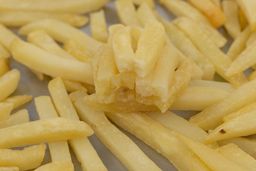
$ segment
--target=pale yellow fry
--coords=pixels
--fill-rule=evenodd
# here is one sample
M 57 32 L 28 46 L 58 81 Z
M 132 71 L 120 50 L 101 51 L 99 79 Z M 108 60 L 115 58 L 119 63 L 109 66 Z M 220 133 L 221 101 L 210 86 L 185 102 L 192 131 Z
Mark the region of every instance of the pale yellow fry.
M 225 122 L 221 125 L 219 126 L 210 133 L 206 141 L 208 142 L 212 142 L 220 140 L 222 140 L 239 137 L 252 135 L 256 133 L 256 129 L 255 125 L 256 121 L 255 119 L 256 117 L 255 110 L 253 110 L 248 112 L 231 119 Z
M 222 123 L 222 119 L 228 114 L 239 109 L 249 103 L 253 102 L 256 98 L 255 89 L 254 89 L 256 85 L 256 80 L 253 80 L 243 85 L 237 89 L 232 93 L 224 99 L 215 104 L 212 105 L 208 107 L 201 112 L 194 116 L 190 119 L 191 122 L 196 124 L 206 130 L 208 130 L 216 127 L 217 126 Z
M 11 112 L 13 109 L 13 104 L 9 103 L 1 102 L 0 105 L 0 121 L 2 121 L 7 120 L 10 116 Z
M 65 42 L 63 47 L 67 53 L 71 55 L 77 59 L 78 60 L 83 62 L 87 62 L 91 60 L 89 56 L 85 53 L 84 52 L 82 48 L 80 47 L 82 46 L 78 46 L 78 45 L 75 41 L 71 40 Z
M 18 36 L 17 36 L 10 30 L 4 26 L 5 25 L 0 24 L 0 42 L 2 46 L 3 44 L 4 48 L 7 48 L 5 49 L 10 50 L 10 46 L 11 46 L 13 40 L 18 39 Z
M 29 122 L 29 114 L 27 110 L 25 109 L 21 109 L 23 110 L 20 110 L 10 116 L 7 120 L 1 121 L 0 122 L 0 128 L 3 128 L 11 126 L 20 124 Z
M 241 31 L 241 27 L 239 21 L 239 13 L 238 6 L 236 2 L 237 1 L 229 0 L 224 0 L 226 1 L 222 1 L 222 5 L 223 11 L 224 12 L 226 17 L 226 21 L 224 25 L 229 34 L 234 38 L 235 38 L 239 35 Z
M 239 6 L 245 15 L 248 21 L 251 28 L 251 29 L 255 29 L 256 25 L 256 19 L 255 10 L 254 10 L 256 6 L 256 1 L 252 0 L 237 0 L 237 2 Z
M 95 12 L 90 14 L 90 26 L 93 39 L 94 38 L 99 41 L 104 42 L 106 42 L 108 37 L 107 26 L 105 15 L 104 11 L 103 10 L 99 10 L 101 11 Z
M 13 27 L 19 27 L 30 23 L 38 20 L 50 18 L 61 20 L 61 21 L 66 22 L 76 27 L 80 27 L 83 26 L 88 23 L 88 18 L 85 16 L 69 13 L 60 13 L 50 12 L 30 11 L 1 11 L 0 9 L 0 22 L 6 26 Z
M 221 145 L 225 145 L 230 143 L 234 143 L 235 144 L 244 151 L 251 155 L 252 157 L 256 158 L 256 141 L 254 140 L 253 140 L 246 138 L 231 138 L 233 139 L 229 139 L 217 142 Z
M 154 112 L 156 113 L 148 113 L 149 116 L 155 120 L 159 122 L 171 130 L 175 131 L 196 141 L 203 142 L 206 138 L 208 134 L 202 129 L 190 123 L 185 119 L 179 116 L 174 113 L 168 111 L 164 113 Z
M 250 112 L 256 110 L 256 103 L 252 102 L 254 103 L 250 103 L 238 110 L 234 112 L 229 114 L 223 118 L 224 123 L 225 122 L 230 120 L 236 117 L 244 114 L 248 112 Z
M 63 81 L 65 85 L 66 90 L 70 93 L 72 92 L 79 91 L 83 91 L 87 92 L 87 90 L 85 86 L 84 86 L 79 82 L 71 81 L 67 80 L 63 80 Z
M 86 106 L 83 99 L 80 99 L 75 102 L 75 105 L 78 111 L 79 115 L 82 119 L 87 121 L 93 127 L 95 132 L 97 136 L 109 149 L 125 166 L 128 170 L 132 170 L 136 171 L 145 170 L 160 171 L 161 169 L 147 157 L 131 139 L 123 133 L 110 122 L 106 117 L 103 112 L 97 112 L 93 110 Z
M 256 71 L 254 71 L 249 75 L 249 79 L 250 81 L 255 79 L 256 77 Z
M 40 96 L 35 98 L 35 106 L 38 114 L 41 120 L 53 118 L 57 118 L 58 116 L 58 115 L 51 100 L 49 96 Z M 60 142 L 56 142 L 48 143 L 50 153 L 51 157 L 51 160 L 55 162 L 56 161 L 71 161 L 71 154 L 70 154 L 68 145 L 67 141 L 58 141 Z
M 242 52 L 233 62 L 226 72 L 226 75 L 231 76 L 235 75 L 236 74 L 240 73 L 247 69 L 256 64 L 255 53 L 256 55 L 255 45 L 256 47 L 256 41 L 255 41 Z
M 79 121 L 79 118 L 77 113 L 66 91 L 63 81 L 59 78 L 55 78 L 49 82 L 48 87 L 51 96 L 58 112 L 61 117 L 74 120 Z M 88 170 L 92 170 L 99 171 L 107 170 L 94 148 L 91 144 L 88 139 L 84 138 L 80 139 L 78 139 L 70 140 L 71 147 L 72 147 L 78 159 L 81 164 L 84 171 Z
M 146 4 L 151 8 L 155 7 L 155 5 L 154 0 L 132 0 L 134 4 L 139 5 Z
M 218 150 L 223 156 L 232 161 L 247 169 L 249 171 L 254 171 L 256 167 L 256 160 L 251 156 L 238 147 L 237 145 L 233 144 L 228 144 L 219 148 L 218 149 Z
M 88 56 L 88 58 L 94 57 L 98 52 L 102 45 L 103 44 L 99 42 L 89 36 L 85 33 L 80 30 L 75 28 L 68 24 L 61 21 L 56 20 L 52 19 L 43 19 L 45 20 L 40 20 L 29 24 L 22 27 L 19 31 L 20 34 L 26 35 L 33 31 L 38 30 L 43 30 L 47 32 L 52 38 L 64 44 L 69 41 L 74 41 L 75 45 L 76 43 L 76 48 L 77 48 L 83 52 L 85 56 Z
M 214 4 L 220 7 L 221 7 L 221 0 L 211 0 Z
M 221 101 L 225 98 L 232 93 L 232 91 L 228 91 L 221 88 L 214 87 L 196 86 L 190 86 L 182 92 L 177 98 L 174 102 L 171 108 L 171 109 L 178 110 L 183 110 L 190 111 L 188 110 L 199 111 L 203 110 L 206 108 Z
M 158 22 L 147 23 L 138 41 L 138 46 L 135 55 L 135 67 L 137 75 L 143 77 L 150 73 L 153 69 L 155 65 L 155 64 L 158 59 L 166 41 L 165 32 L 164 28 L 162 24 Z M 152 40 L 151 37 L 155 37 Z
M 165 22 L 164 24 L 169 38 L 174 45 L 187 57 L 194 61 L 203 71 L 204 72 L 203 79 L 212 79 L 214 75 L 215 71 L 215 69 L 214 67 L 204 55 L 198 50 L 190 39 L 179 29 L 172 23 L 169 23 Z
M 193 140 L 177 134 L 177 136 L 182 142 L 186 144 L 186 146 L 198 156 L 211 170 L 218 171 L 232 170 L 233 171 L 246 171 L 247 169 L 239 165 L 223 156 L 222 154 L 200 142 L 194 141 Z
M 112 35 L 112 46 L 114 54 L 116 64 L 119 71 L 120 72 L 126 72 L 133 71 L 133 62 L 135 58 L 135 55 L 132 47 L 132 43 L 131 30 L 127 27 L 122 27 Z
M 2 76 L 0 78 L 0 101 L 4 100 L 6 98 L 13 93 L 16 89 L 18 85 L 20 78 L 20 72 L 18 70 L 14 69 L 10 71 L 9 71 Z
M 28 34 L 27 38 L 28 42 L 32 43 L 37 46 L 53 54 L 57 55 L 61 57 L 70 59 L 74 59 L 74 57 L 73 57 L 60 47 L 54 40 L 54 39 L 49 36 L 46 32 L 41 30 L 36 30 L 38 31 L 34 31 Z
M 18 96 L 13 96 L 9 97 L 3 101 L 5 102 L 13 104 L 13 108 L 15 109 L 20 107 L 25 104 L 31 101 L 32 100 L 32 96 L 28 95 L 16 95 Z
M 77 99 L 84 98 L 86 96 L 88 96 L 87 92 L 82 90 L 83 91 L 80 90 L 78 91 L 76 91 L 69 94 L 69 97 L 73 104 Z
M 74 171 L 74 167 L 72 163 L 72 162 L 65 161 L 63 162 L 54 162 L 48 163 L 39 167 L 40 168 L 38 168 L 33 171 L 65 171 L 63 170 L 68 171 Z
M 246 47 L 248 47 L 253 44 L 254 41 L 255 43 L 256 37 L 256 33 L 254 32 L 252 33 L 251 34 L 248 39 L 246 43 Z
M 8 59 L 0 59 L 0 77 L 5 74 L 5 73 L 9 71 L 10 67 L 9 69 L 9 63 Z
M 85 82 L 93 85 L 92 70 L 90 64 L 84 63 L 77 61 L 69 59 L 61 58 L 58 56 L 50 53 L 39 48 L 32 44 L 24 42 L 20 40 L 17 40 L 12 43 L 12 47 L 11 49 L 13 56 L 16 60 L 30 68 L 40 72 L 54 77 L 59 76 L 60 76 L 66 79 L 71 80 Z
M 45 142 L 63 141 L 64 140 L 76 138 L 89 136 L 93 134 L 93 130 L 85 123 L 80 121 L 74 121 L 62 118 L 53 118 L 55 119 L 40 120 L 21 124 L 5 128 L 0 129 L 0 148 L 8 148 L 21 146 L 25 145 L 34 144 Z
M 40 145 L 36 145 L 24 148 L 25 149 L 20 150 L 4 149 L 0 149 L 0 166 L 16 166 L 21 170 L 28 170 L 36 168 L 40 166 L 44 159 L 46 147 L 45 143 Z
M 31 68 L 31 72 L 37 77 L 37 79 L 41 81 L 44 80 L 45 77 L 44 74 L 39 72 L 32 69 Z
M 151 22 L 153 21 L 157 21 L 156 15 L 155 15 L 153 11 L 146 3 L 142 3 L 139 7 L 136 12 L 138 18 L 141 24 L 141 25 L 145 26 L 146 24 Z
M 197 0 L 189 0 L 189 2 L 204 14 L 208 19 L 214 27 L 218 28 L 224 24 L 226 19 L 225 16 L 225 15 L 221 9 L 220 6 L 215 5 L 211 0 L 203 0 L 205 1 Z
M 107 2 L 107 0 L 77 0 L 73 1 L 67 0 L 57 0 L 53 1 L 49 0 L 28 0 L 24 1 L 14 0 L 1 0 L 0 3 L 0 11 L 11 11 L 15 10 L 34 11 L 57 12 L 61 12 L 80 13 L 85 13 L 93 11 L 98 9 L 104 6 Z
M 0 171 L 19 171 L 19 168 L 17 167 L 12 166 L 8 167 L 0 167 Z
M 9 58 L 11 55 L 10 54 L 5 47 L 4 48 L 2 44 L 0 44 L 0 59 L 5 58 Z M 1 42 L 1 41 L 0 40 L 0 42 Z
M 249 27 L 248 27 L 244 29 L 234 41 L 228 51 L 227 54 L 231 59 L 231 60 L 235 60 L 241 52 L 245 49 L 246 45 L 246 43 L 251 33 L 251 31 Z
M 165 157 L 179 170 L 184 171 L 188 170 L 195 171 L 210 171 L 200 159 L 196 156 L 184 145 L 174 136 L 170 130 L 151 118 L 145 114 L 139 113 L 108 113 L 107 116 L 116 124 L 122 128 L 128 131 L 143 141 L 147 144 Z M 176 148 L 169 148 L 174 147 Z M 182 158 L 182 160 L 179 159 Z
M 135 7 L 132 1 L 133 0 L 116 0 L 115 3 L 116 8 L 118 16 L 121 22 L 126 25 L 135 26 L 139 26 L 140 24 L 140 23 L 136 15 Z
M 227 80 L 233 84 L 237 86 L 242 84 L 247 81 L 246 80 L 245 76 L 241 73 L 235 75 L 231 77 L 230 76 L 228 77 L 225 72 L 226 72 L 227 68 L 231 65 L 231 59 L 226 55 L 212 42 L 208 40 L 207 34 L 204 33 L 203 29 L 198 26 L 197 23 L 192 21 L 187 18 L 179 18 L 176 22 L 176 23 L 180 29 L 184 31 L 197 47 L 212 63 L 215 67 L 217 73 Z
M 206 87 L 219 88 L 223 90 L 228 90 L 226 91 L 231 92 L 235 89 L 234 88 L 230 83 L 224 82 L 215 81 L 201 80 L 194 80 L 192 81 L 191 81 L 189 85 L 192 86 L 201 86 Z

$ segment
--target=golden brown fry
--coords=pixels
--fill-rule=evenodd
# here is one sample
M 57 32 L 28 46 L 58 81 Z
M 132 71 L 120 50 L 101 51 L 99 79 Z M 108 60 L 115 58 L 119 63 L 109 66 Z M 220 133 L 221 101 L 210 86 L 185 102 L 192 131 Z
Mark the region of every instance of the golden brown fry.
M 57 0 L 53 1 L 49 0 L 28 0 L 24 1 L 14 0 L 1 0 L 0 3 L 0 11 L 11 11 L 15 10 L 34 11 L 57 12 L 61 12 L 80 13 L 85 13 L 93 11 L 98 9 L 104 6 L 107 2 L 107 0 L 77 0 L 73 1 L 67 0 Z
M 0 101 L 4 100 L 6 98 L 13 93 L 16 89 L 18 85 L 20 78 L 20 72 L 18 70 L 14 69 L 10 71 L 9 71 L 2 76 L 0 78 L 0 93 L 1 91 L 0 97 Z
M 106 42 L 108 37 L 107 26 L 105 16 L 105 14 L 103 10 L 96 12 L 90 14 L 90 27 L 92 35 L 92 37 L 99 41 L 104 42 Z
M 45 142 L 61 141 L 69 139 L 89 136 L 93 134 L 92 130 L 86 123 L 79 121 L 74 121 L 61 118 L 53 118 L 55 119 L 41 120 L 21 124 L 5 128 L 0 129 L 0 148 L 8 148 L 21 146 L 25 145 L 34 144 Z
M 220 124 L 222 123 L 222 119 L 228 114 L 239 109 L 249 103 L 252 103 L 256 98 L 256 91 L 254 87 L 256 86 L 256 80 L 254 80 L 247 83 L 246 83 L 237 89 L 227 97 L 219 102 L 208 107 L 201 112 L 194 116 L 190 119 L 191 122 L 196 124 L 206 130 L 208 130 L 214 128 Z
M 245 15 L 243 11 L 239 8 L 239 21 L 242 29 L 244 29 L 248 26 L 248 22 Z
M 60 13 L 50 12 L 30 11 L 1 11 L 1 8 L 0 11 L 0 22 L 6 26 L 11 27 L 19 27 L 30 23 L 35 21 L 44 19 L 51 18 L 63 21 L 64 22 L 66 22 L 76 27 L 81 27 L 88 23 L 88 18 L 85 16 L 69 13 Z
M 70 59 L 60 58 L 59 56 L 52 54 L 37 47 L 32 44 L 19 40 L 17 40 L 12 43 L 12 47 L 11 49 L 13 56 L 16 60 L 32 69 L 33 69 L 40 72 L 54 77 L 59 76 L 69 80 L 85 82 L 93 85 L 92 70 L 90 64 L 84 63 Z
M 25 109 L 21 109 L 23 110 L 20 110 L 13 114 L 6 120 L 0 121 L 0 128 L 3 128 L 11 126 L 20 124 L 24 123 L 29 122 L 29 114 L 27 110 Z
M 42 145 L 36 145 L 29 147 L 27 147 L 21 150 L 4 149 L 0 149 L 0 166 L 15 166 L 19 167 L 20 170 L 28 170 L 36 168 L 39 166 L 40 166 L 44 159 L 46 147 L 45 144 L 40 144 Z

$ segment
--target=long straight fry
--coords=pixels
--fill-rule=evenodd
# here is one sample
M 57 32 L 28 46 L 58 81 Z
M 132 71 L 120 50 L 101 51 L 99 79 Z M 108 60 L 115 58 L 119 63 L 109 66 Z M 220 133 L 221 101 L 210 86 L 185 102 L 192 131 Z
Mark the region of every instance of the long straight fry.
M 64 162 L 54 162 L 48 163 L 39 167 L 33 171 L 64 171 L 62 170 L 69 171 L 74 171 L 74 167 L 72 162 L 67 162 L 68 161 Z

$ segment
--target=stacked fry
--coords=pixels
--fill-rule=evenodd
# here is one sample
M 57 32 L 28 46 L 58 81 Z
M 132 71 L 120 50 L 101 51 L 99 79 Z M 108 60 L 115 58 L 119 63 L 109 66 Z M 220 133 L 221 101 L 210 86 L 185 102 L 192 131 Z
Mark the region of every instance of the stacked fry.
M 71 150 L 83 171 L 105 171 L 110 168 L 101 158 L 89 139 L 94 134 L 129 171 L 159 171 L 164 168 L 160 167 L 127 135 L 121 129 L 128 131 L 164 157 L 179 171 L 256 171 L 256 140 L 254 134 L 256 134 L 256 59 L 255 55 L 256 35 L 255 31 L 256 23 L 256 0 L 158 0 L 116 0 L 112 3 L 105 0 L 0 0 L 0 171 L 34 170 L 39 171 L 75 171 L 75 166 L 72 160 Z M 13 60 L 25 66 L 40 80 L 48 81 L 48 93 L 34 98 L 34 105 L 39 119 L 31 118 L 24 105 L 32 100 L 31 95 L 18 95 L 20 78 L 24 77 L 20 71 L 9 65 Z M 120 22 L 113 24 L 109 24 L 108 12 L 110 8 L 114 9 Z M 187 120 L 174 112 L 188 111 L 196 113 Z M 164 17 L 157 8 L 162 8 L 176 17 L 171 20 Z M 90 35 L 79 29 L 89 23 Z M 50 158 L 46 164 L 44 159 L 48 149 L 50 153 Z M 18 27 L 17 35 L 13 30 Z M 227 40 L 232 40 L 230 47 Z

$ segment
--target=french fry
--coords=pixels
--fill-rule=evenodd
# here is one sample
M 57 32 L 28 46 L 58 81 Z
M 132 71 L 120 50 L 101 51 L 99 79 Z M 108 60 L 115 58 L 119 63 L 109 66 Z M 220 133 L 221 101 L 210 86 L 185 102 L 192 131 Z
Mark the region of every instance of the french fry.
M 202 170 L 209 170 L 202 161 L 201 161 L 183 144 L 174 136 L 170 130 L 151 118 L 145 114 L 139 113 L 108 113 L 107 116 L 116 124 L 122 128 L 133 134 L 165 157 L 177 168 L 180 170 L 189 170 L 193 171 L 193 170 L 197 171 Z M 181 156 L 183 160 L 180 160 Z M 176 148 L 169 148 L 174 147 Z
M 13 108 L 15 109 L 20 107 L 25 104 L 31 101 L 32 100 L 32 96 L 28 95 L 16 95 L 18 96 L 13 96 L 9 97 L 3 101 L 5 102 L 13 104 Z
M 35 98 L 35 104 L 37 112 L 41 120 L 49 119 L 58 117 L 58 115 L 52 102 L 49 96 L 40 96 Z M 56 161 L 67 161 L 65 162 L 71 161 L 71 156 L 68 145 L 67 141 L 61 141 L 57 142 L 54 142 L 48 143 L 50 153 L 51 157 L 51 160 L 55 162 Z
M 220 7 L 221 5 L 221 0 L 211 0 L 214 4 Z
M 93 39 L 94 38 L 99 41 L 104 42 L 106 42 L 108 37 L 107 26 L 105 16 L 105 14 L 103 10 L 96 12 L 90 14 L 90 26 Z
M 155 171 L 162 170 L 158 166 L 153 163 L 139 148 L 130 138 L 124 134 L 109 121 L 106 117 L 103 112 L 97 112 L 91 109 L 85 105 L 83 99 L 79 99 L 74 103 L 78 111 L 79 115 L 82 119 L 87 121 L 93 127 L 95 132 L 97 136 L 108 148 L 125 166 L 129 170 L 157 170 Z
M 115 4 L 118 16 L 121 22 L 126 25 L 135 26 L 139 26 L 140 24 L 140 23 L 136 15 L 135 7 L 132 1 L 133 0 L 119 0 L 115 1 Z
M 80 91 L 76 91 L 69 94 L 69 97 L 73 104 L 77 99 L 84 98 L 86 96 L 88 96 L 87 92 L 82 90 L 78 90 Z
M 206 15 L 208 19 L 214 27 L 218 28 L 224 24 L 226 19 L 225 20 L 225 15 L 222 11 L 220 7 L 216 5 L 210 0 L 206 0 L 203 2 L 199 0 L 189 0 L 189 2 L 199 10 L 205 15 Z
M 202 80 L 195 80 L 191 81 L 189 85 L 193 87 L 194 86 L 210 87 L 215 88 L 219 88 L 223 90 L 228 90 L 226 91 L 230 92 L 234 91 L 234 87 L 229 83 L 225 82 L 214 81 Z
M 256 72 L 254 71 L 249 75 L 249 79 L 250 81 L 255 79 L 256 77 Z
M 227 97 L 217 103 L 210 106 L 206 108 L 201 112 L 191 118 L 190 121 L 201 127 L 206 130 L 208 130 L 214 128 L 220 124 L 222 123 L 222 119 L 228 114 L 237 110 L 249 103 L 251 103 L 255 100 L 256 96 L 254 93 L 255 89 L 254 88 L 256 85 L 256 80 L 253 80 L 243 85 L 237 89 Z
M 223 121 L 226 122 L 236 117 L 252 111 L 256 110 L 256 103 L 251 103 L 243 107 L 237 111 L 234 112 L 229 114 L 223 118 Z
M 91 144 L 89 140 L 85 138 L 71 140 L 69 140 L 72 148 L 75 153 L 77 158 L 81 164 L 84 171 L 87 170 L 95 170 L 102 171 L 107 170 L 94 148 Z M 61 117 L 74 120 L 79 121 L 79 118 L 77 113 L 67 93 L 63 82 L 60 77 L 55 79 L 51 80 L 48 85 L 48 88 L 56 108 L 58 112 Z M 86 154 L 84 153 L 86 150 Z
M 176 110 L 187 110 L 200 111 L 222 100 L 232 93 L 232 91 L 228 91 L 221 88 L 214 87 L 196 86 L 190 86 L 182 92 L 176 99 L 171 107 L 171 109 Z
M 256 60 L 254 58 L 256 52 L 254 46 L 255 48 L 256 42 L 256 41 L 255 41 L 242 52 L 232 63 L 226 72 L 227 77 L 228 76 L 232 76 L 236 74 L 240 73 L 252 66 L 256 64 Z
M 5 49 L 10 50 L 10 47 L 13 40 L 18 39 L 18 36 L 17 36 L 10 30 L 4 26 L 5 25 L 0 24 L 0 42 L 2 46 L 3 44 L 4 48 L 7 48 Z
M 238 147 L 237 145 L 233 144 L 228 144 L 223 146 L 219 148 L 218 149 L 218 150 L 223 156 L 232 161 L 242 166 L 248 170 L 249 171 L 253 171 L 256 166 L 256 160 L 251 156 Z
M 72 163 L 73 162 L 69 162 L 65 161 L 66 162 L 54 162 L 48 163 L 39 167 L 40 168 L 38 168 L 33 171 L 64 171 L 62 170 L 69 171 L 74 171 L 74 167 Z
M 234 41 L 228 51 L 227 54 L 231 59 L 232 61 L 236 59 L 241 52 L 245 49 L 246 45 L 246 43 L 251 33 L 251 31 L 249 27 L 248 27 L 244 29 Z
M 66 23 L 57 20 L 51 19 L 43 19 L 45 20 L 40 20 L 26 25 L 22 27 L 19 31 L 20 34 L 25 35 L 26 35 L 33 31 L 38 30 L 43 30 L 49 34 L 53 39 L 64 44 L 69 41 L 74 41 L 75 45 L 76 43 L 76 48 L 84 53 L 84 55 L 88 57 L 89 58 L 94 57 L 98 52 L 102 45 L 101 43 L 95 40 L 87 35 L 83 32 L 77 29 Z
M 248 26 L 248 22 L 246 17 L 243 11 L 239 8 L 239 18 L 240 24 L 242 29 L 244 29 Z
M 203 71 L 204 72 L 203 79 L 212 79 L 214 75 L 215 71 L 215 70 L 214 66 L 210 63 L 208 59 L 206 59 L 202 53 L 197 49 L 189 38 L 179 29 L 172 23 L 169 23 L 165 22 L 164 25 L 169 38 L 174 45 L 187 57 L 192 59 Z
M 9 63 L 7 59 L 2 59 L 1 57 L 0 62 L 0 77 L 5 74 L 5 73 L 9 71 L 10 67 L 9 69 Z
M 251 135 L 255 134 L 256 130 L 255 125 L 255 110 L 252 110 L 229 120 L 225 122 L 212 131 L 211 132 L 207 138 L 206 141 L 209 142 L 213 142 L 215 141 L 238 137 Z
M 20 72 L 18 70 L 14 69 L 10 71 L 9 71 L 2 76 L 0 78 L 0 93 L 1 91 L 0 97 L 0 101 L 4 100 L 5 99 L 15 91 L 18 85 L 20 78 Z
M 158 21 L 153 11 L 146 3 L 142 3 L 139 7 L 136 12 L 137 14 L 137 16 L 141 24 L 141 25 L 145 26 L 148 23 L 152 22 L 153 20 L 153 22 L 156 21 L 154 22 Z
M 10 114 L 13 109 L 13 104 L 9 103 L 0 103 L 0 121 L 2 121 L 7 120 L 10 116 Z
M 171 130 L 175 131 L 196 141 L 203 142 L 206 138 L 208 134 L 205 131 L 198 127 L 188 122 L 188 121 L 181 117 L 173 113 L 168 111 L 169 112 L 161 113 L 157 112 L 153 113 L 147 113 L 151 118 L 157 121 Z
M 150 73 L 153 70 L 154 66 L 160 55 L 158 54 L 162 51 L 166 41 L 165 32 L 164 28 L 162 24 L 158 22 L 153 22 L 151 23 L 146 25 L 138 41 L 138 46 L 135 55 L 135 59 L 134 63 L 137 76 L 138 75 L 141 77 L 143 77 Z M 155 37 L 153 40 L 149 37 Z
M 78 0 L 70 2 L 69 0 L 58 0 L 54 1 L 48 0 L 36 0 L 38 1 L 30 0 L 26 1 L 12 0 L 11 1 L 5 0 L 1 0 L 0 3 L 0 7 L 1 11 L 11 11 L 16 10 L 31 11 L 35 11 L 56 12 L 60 12 L 81 13 L 85 13 L 93 11 L 98 9 L 104 6 L 107 2 L 107 0 Z
M 37 31 L 32 32 L 28 34 L 27 38 L 28 42 L 32 43 L 37 46 L 49 52 L 64 58 L 70 59 L 74 59 L 74 57 L 73 57 L 60 47 L 46 32 L 41 30 L 37 30 Z
M 256 39 L 256 35 L 253 31 L 253 34 L 252 32 L 248 39 L 246 43 L 246 47 L 248 47 L 253 44 L 253 41 L 254 43 Z
M 226 1 L 222 1 L 222 5 L 223 11 L 226 17 L 226 22 L 224 24 L 225 28 L 230 35 L 234 38 L 238 37 L 241 32 L 241 27 L 239 21 L 239 12 L 238 5 L 236 1 L 228 0 L 224 0 Z
M 14 167 L 10 166 L 12 167 L 0 167 L 0 171 L 19 171 L 19 168 L 18 167 Z
M 224 54 L 215 44 L 208 39 L 207 34 L 204 34 L 204 32 L 196 23 L 191 20 L 187 18 L 179 18 L 175 23 L 180 29 L 184 31 L 197 47 L 212 63 L 215 67 L 217 73 L 230 82 L 235 85 L 238 86 L 246 82 L 246 79 L 244 75 L 240 73 L 232 76 L 232 77 L 226 75 L 226 71 L 229 66 L 231 65 L 231 61 L 229 57 Z
M 65 85 L 66 90 L 70 93 L 76 91 L 83 91 L 87 92 L 87 90 L 81 83 L 67 80 L 63 80 L 63 81 Z
M 253 140 L 246 138 L 234 138 L 225 140 L 217 142 L 222 145 L 226 145 L 232 143 L 236 144 L 240 148 L 244 151 L 251 155 L 252 157 L 256 158 L 256 141 L 254 140 Z
M 93 83 L 92 72 L 91 66 L 88 64 L 73 60 L 69 59 L 60 58 L 59 56 L 52 54 L 37 47 L 32 44 L 24 42 L 20 40 L 15 40 L 12 44 L 11 50 L 14 58 L 18 61 L 32 69 L 33 69 L 40 72 L 54 77 L 56 76 L 60 76 L 64 78 L 69 80 L 85 82 L 91 84 Z
M 147 4 L 150 8 L 152 8 L 156 5 L 155 4 L 153 0 L 133 0 L 133 3 L 137 5 Z
M 43 144 L 39 145 L 36 145 L 24 148 L 25 149 L 20 150 L 4 149 L 0 149 L 0 166 L 15 166 L 19 167 L 20 170 L 28 170 L 33 169 L 39 166 L 40 166 L 43 161 L 45 154 L 46 146 Z
M 0 22 L 6 26 L 11 27 L 19 27 L 30 23 L 39 20 L 44 19 L 51 18 L 63 21 L 64 22 L 66 22 L 76 27 L 81 27 L 88 23 L 88 18 L 85 16 L 69 13 L 60 13 L 50 12 L 30 11 L 1 11 L 0 20 Z
M 114 54 L 115 61 L 119 72 L 126 72 L 133 71 L 133 62 L 135 59 L 135 54 L 132 47 L 132 42 L 131 31 L 128 27 L 124 27 L 124 26 L 122 27 L 112 35 L 112 46 Z
M 11 126 L 20 124 L 29 122 L 29 114 L 27 110 L 25 109 L 21 109 L 23 110 L 20 110 L 13 114 L 6 120 L 0 121 L 0 128 L 3 128 Z
M 223 156 L 222 154 L 211 148 L 202 143 L 194 141 L 193 140 L 177 134 L 177 136 L 182 142 L 186 144 L 186 146 L 198 156 L 211 170 L 221 171 L 222 170 L 224 171 L 225 169 L 229 170 L 238 171 L 246 171 L 247 169 L 232 161 Z
M 4 48 L 6 47 L 2 47 L 4 46 L 0 44 L 0 59 L 4 58 L 5 59 L 10 57 L 10 53 Z
M 251 28 L 251 29 L 255 29 L 256 25 L 256 18 L 255 14 L 254 9 L 256 6 L 256 2 L 252 0 L 237 0 L 237 2 L 239 6 L 245 15 L 248 21 Z
M 53 119 L 41 120 L 12 126 L 10 127 L 0 129 L 0 138 L 1 136 L 0 145 L 1 148 L 8 148 L 21 146 L 25 145 L 34 144 L 45 142 L 61 141 L 69 139 L 78 138 L 89 136 L 93 134 L 92 130 L 86 123 L 82 122 L 69 120 L 61 118 L 55 118 Z
M 87 62 L 91 60 L 90 57 L 88 57 L 87 53 L 85 53 L 82 47 L 78 45 L 75 41 L 71 40 L 69 40 L 65 42 L 63 47 L 65 50 L 67 52 L 78 60 L 83 62 Z

